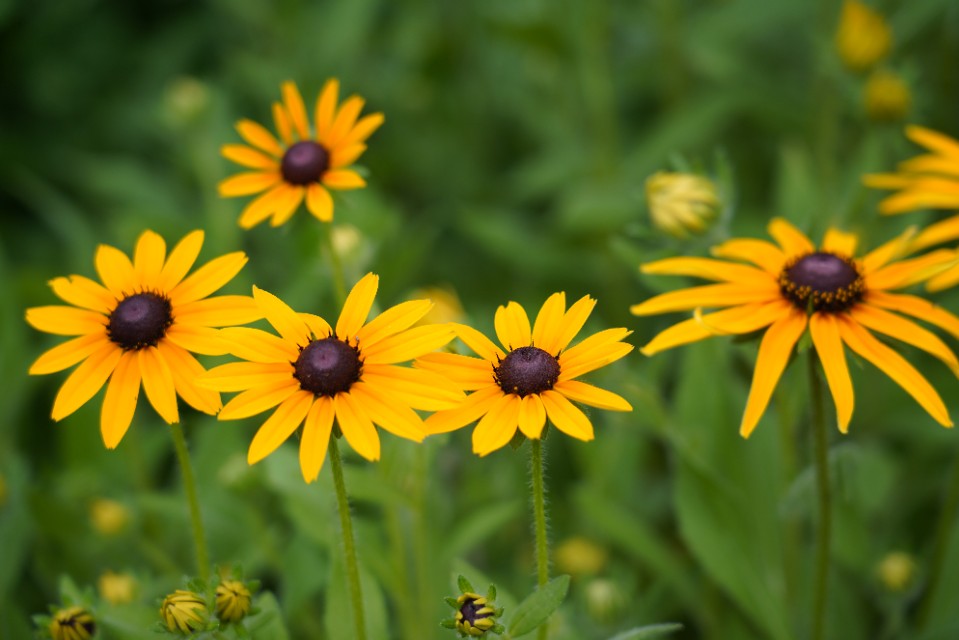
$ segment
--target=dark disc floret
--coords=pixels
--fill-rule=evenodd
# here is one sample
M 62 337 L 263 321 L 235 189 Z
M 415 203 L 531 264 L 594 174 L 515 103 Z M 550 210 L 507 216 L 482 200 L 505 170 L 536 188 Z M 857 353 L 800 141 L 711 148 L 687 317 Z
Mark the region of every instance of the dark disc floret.
M 506 394 L 514 393 L 522 397 L 527 395 L 540 393 L 552 389 L 558 378 L 560 371 L 560 367 L 557 358 L 539 348 L 532 346 L 518 348 L 510 352 L 494 369 L 494 379 Z
M 137 350 L 156 345 L 164 336 L 173 321 L 171 302 L 164 296 L 149 291 L 132 295 L 122 300 L 110 315 L 107 327 L 108 337 L 124 350 Z
M 784 296 L 802 310 L 839 312 L 845 310 L 861 300 L 864 290 L 864 280 L 856 264 L 852 259 L 827 252 L 816 252 L 802 256 L 787 263 L 779 277 L 780 288 Z
M 300 383 L 301 388 L 317 395 L 334 396 L 338 393 L 348 391 L 352 384 L 359 380 L 362 369 L 362 363 L 359 357 L 359 349 L 332 336 L 327 338 L 313 341 L 302 350 L 294 364 L 294 376 Z
M 319 182 L 324 173 L 329 169 L 329 153 L 322 145 L 313 141 L 300 141 L 290 146 L 285 152 L 281 161 L 281 172 L 285 182 L 296 185 L 306 185 L 312 183 Z
M 476 626 L 476 621 L 488 618 L 494 613 L 493 609 L 486 603 L 485 599 L 476 599 L 468 598 L 461 606 L 459 610 L 463 621 L 468 622 L 470 626 Z

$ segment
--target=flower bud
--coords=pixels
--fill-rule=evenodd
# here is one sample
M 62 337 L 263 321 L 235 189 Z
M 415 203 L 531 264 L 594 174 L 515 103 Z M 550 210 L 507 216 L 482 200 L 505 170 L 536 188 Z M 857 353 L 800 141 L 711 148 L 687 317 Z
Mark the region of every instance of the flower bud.
M 457 598 L 447 597 L 446 601 L 455 611 L 454 618 L 445 620 L 441 623 L 444 627 L 457 630 L 461 637 L 484 637 L 490 632 L 497 634 L 504 634 L 505 628 L 497 621 L 503 612 L 502 608 L 496 608 L 493 603 L 496 595 L 495 587 L 491 584 L 486 596 L 481 596 L 473 591 L 472 585 L 461 575 L 458 580 L 461 593 Z
M 599 574 L 606 566 L 608 559 L 608 553 L 604 548 L 583 537 L 571 537 L 558 545 L 555 552 L 556 565 L 559 573 L 566 573 L 574 576 L 587 576 Z
M 137 584 L 135 579 L 130 574 L 118 574 L 111 571 L 107 571 L 100 576 L 97 584 L 100 597 L 113 605 L 129 603 L 134 599 Z
M 205 627 L 209 617 L 209 612 L 205 600 L 199 595 L 193 592 L 184 590 L 177 590 L 172 594 L 167 595 L 163 600 L 160 611 L 162 620 L 170 631 L 188 635 Z
M 249 589 L 242 581 L 230 579 L 221 583 L 216 587 L 215 614 L 220 621 L 226 623 L 237 623 L 249 614 L 253 597 Z
M 843 5 L 838 27 L 835 37 L 835 45 L 839 56 L 847 68 L 857 73 L 869 70 L 886 56 L 891 46 L 892 36 L 890 27 L 882 15 L 858 0 L 846 0 Z
M 121 503 L 111 499 L 100 498 L 95 500 L 90 506 L 90 516 L 92 524 L 95 530 L 104 536 L 114 536 L 122 532 L 126 527 L 130 519 L 129 510 Z
M 892 71 L 884 70 L 877 70 L 870 74 L 866 82 L 863 96 L 865 109 L 868 117 L 872 120 L 878 122 L 894 122 L 903 120 L 908 113 L 912 102 L 911 92 L 902 77 Z
M 908 589 L 915 581 L 917 570 L 915 561 L 911 554 L 896 550 L 885 555 L 876 567 L 876 573 L 882 585 L 890 592 L 899 593 Z
M 96 633 L 96 625 L 91 613 L 82 606 L 72 606 L 55 612 L 51 621 L 48 625 L 48 629 L 53 640 L 89 640 Z
M 691 233 L 703 233 L 719 212 L 720 204 L 717 187 L 713 181 L 703 176 L 689 173 L 657 172 L 646 180 L 646 195 L 651 218 L 654 225 L 661 230 L 679 238 L 685 238 Z

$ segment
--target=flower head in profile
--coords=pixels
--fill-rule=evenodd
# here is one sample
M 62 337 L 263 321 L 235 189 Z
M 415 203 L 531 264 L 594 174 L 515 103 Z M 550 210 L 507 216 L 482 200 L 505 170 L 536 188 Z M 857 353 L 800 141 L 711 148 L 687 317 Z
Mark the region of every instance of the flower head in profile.
M 385 121 L 381 112 L 359 118 L 365 100 L 355 95 L 338 105 L 339 82 L 335 79 L 329 79 L 320 93 L 316 103 L 312 128 L 302 96 L 293 81 L 282 84 L 283 101 L 273 104 L 274 121 L 279 139 L 262 126 L 250 120 L 241 120 L 236 126 L 238 132 L 247 144 L 225 144 L 221 150 L 222 156 L 250 170 L 224 180 L 219 186 L 220 195 L 226 197 L 261 194 L 247 205 L 239 220 L 240 226 L 248 229 L 268 219 L 272 226 L 279 226 L 288 221 L 304 200 L 310 213 L 324 223 L 332 220 L 334 207 L 330 190 L 347 190 L 365 187 L 365 181 L 357 172 L 349 168 L 366 150 L 365 140 Z
M 882 15 L 859 0 L 844 0 L 835 39 L 835 43 L 839 56 L 847 68 L 855 72 L 862 72 L 870 69 L 888 54 L 892 43 L 892 34 L 890 26 Z
M 888 215 L 899 214 L 924 209 L 959 209 L 959 141 L 943 134 L 924 127 L 912 125 L 905 128 L 906 137 L 925 148 L 927 152 L 900 163 L 896 173 L 874 174 L 865 176 L 864 183 L 873 188 L 892 190 L 897 192 L 880 201 L 879 212 Z M 913 251 L 956 240 L 959 236 L 959 216 L 953 216 L 927 227 L 914 238 L 910 246 Z M 948 288 L 959 282 L 959 267 L 953 267 L 929 281 L 928 288 L 933 291 Z
M 236 623 L 240 621 L 250 613 L 252 604 L 252 594 L 250 588 L 241 580 L 229 579 L 222 582 L 216 587 L 215 596 L 215 615 L 223 623 Z
M 209 624 L 210 613 L 205 600 L 201 595 L 193 591 L 178 589 L 167 595 L 162 602 L 160 609 L 160 616 L 169 631 L 175 633 L 183 635 L 191 635 L 198 631 L 205 629 Z
M 413 365 L 420 369 L 440 373 L 472 393 L 455 408 L 436 412 L 425 421 L 431 433 L 449 432 L 479 420 L 472 437 L 474 452 L 483 457 L 509 443 L 518 428 L 528 438 L 539 439 L 547 419 L 561 431 L 580 440 L 588 441 L 594 438 L 592 422 L 571 400 L 599 408 L 629 412 L 633 408 L 619 395 L 575 379 L 623 357 L 634 348 L 621 340 L 631 333 L 626 329 L 607 329 L 584 339 L 574 346 L 569 345 L 582 328 L 595 305 L 595 300 L 586 295 L 567 309 L 565 295 L 561 292 L 550 296 L 543 305 L 532 327 L 524 308 L 514 301 L 499 307 L 493 320 L 502 349 L 480 332 L 466 325 L 454 324 L 457 336 L 480 358 L 450 353 L 433 353 L 417 359 Z
M 241 419 L 276 408 L 256 433 L 247 454 L 250 465 L 272 453 L 303 424 L 300 446 L 300 464 L 305 481 L 315 481 L 323 463 L 334 422 L 354 450 L 369 461 L 380 458 L 380 442 L 374 423 L 400 437 L 420 441 L 427 435 L 421 419 L 414 410 L 445 409 L 462 398 L 462 392 L 436 374 L 397 365 L 446 345 L 454 336 L 452 329 L 442 324 L 409 328 L 431 309 L 429 300 L 414 300 L 395 305 L 367 322 L 378 286 L 378 276 L 369 273 L 353 287 L 334 327 L 317 315 L 297 313 L 274 295 L 254 287 L 253 298 L 278 335 L 255 328 L 226 328 L 221 333 L 232 354 L 246 361 L 214 367 L 199 382 L 223 392 L 241 392 L 226 404 L 218 417 L 225 420 Z
M 923 281 L 957 261 L 952 251 L 943 250 L 907 259 L 900 259 L 910 246 L 909 232 L 856 259 L 857 237 L 830 228 L 818 250 L 803 233 L 781 218 L 772 219 L 767 230 L 778 244 L 756 239 L 733 239 L 714 248 L 713 253 L 718 259 L 675 257 L 643 265 L 644 273 L 692 276 L 717 283 L 661 294 L 631 308 L 632 313 L 642 316 L 695 309 L 695 316 L 669 328 L 654 337 L 641 351 L 647 355 L 719 335 L 738 335 L 764 330 L 740 433 L 747 438 L 760 419 L 800 337 L 808 328 L 836 407 L 839 430 L 846 432 L 853 412 L 854 396 L 844 346 L 881 370 L 903 388 L 942 426 L 953 425 L 940 396 L 926 379 L 897 352 L 875 337 L 875 332 L 925 350 L 959 373 L 959 360 L 940 338 L 911 319 L 919 319 L 959 337 L 959 318 L 919 297 L 893 292 Z M 721 308 L 713 313 L 701 313 L 702 308 Z
M 52 640 L 90 640 L 96 634 L 97 626 L 95 621 L 89 610 L 81 606 L 71 606 L 53 612 L 47 630 Z
M 195 378 L 205 370 L 191 353 L 218 355 L 225 353 L 215 327 L 247 323 L 263 317 L 248 295 L 207 297 L 227 284 L 248 260 L 241 251 L 214 259 L 188 275 L 203 245 L 203 231 L 188 233 L 167 256 L 165 241 L 153 231 L 145 231 L 138 240 L 133 260 L 113 246 L 101 245 L 96 252 L 95 265 L 102 284 L 80 275 L 56 278 L 49 283 L 55 294 L 70 305 L 34 307 L 27 310 L 25 320 L 40 331 L 74 337 L 43 354 L 29 369 L 30 374 L 56 373 L 79 363 L 61 387 L 53 404 L 52 419 L 59 421 L 73 413 L 107 385 L 101 413 L 101 432 L 106 448 L 116 448 L 132 422 L 141 384 L 151 405 L 167 423 L 179 422 L 177 396 L 199 411 L 214 415 L 221 406 L 219 394 L 195 385 Z

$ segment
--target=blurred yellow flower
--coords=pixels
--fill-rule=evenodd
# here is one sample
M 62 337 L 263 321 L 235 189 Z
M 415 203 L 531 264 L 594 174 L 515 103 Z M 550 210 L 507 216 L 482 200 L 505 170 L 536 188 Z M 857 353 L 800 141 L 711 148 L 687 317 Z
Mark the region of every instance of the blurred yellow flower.
M 628 602 L 621 586 L 612 580 L 605 578 L 593 578 L 587 584 L 585 590 L 585 596 L 587 611 L 592 618 L 602 624 L 608 624 L 622 614 Z
M 184 125 L 196 120 L 201 113 L 210 105 L 210 92 L 206 84 L 194 77 L 188 76 L 183 76 L 175 79 L 167 86 L 164 98 L 164 109 L 166 117 L 173 125 Z
M 912 97 L 908 86 L 900 75 L 888 70 L 880 69 L 871 73 L 866 82 L 863 95 L 866 114 L 871 120 L 879 122 L 891 122 L 903 120 L 908 113 L 911 106 Z
M 184 590 L 177 590 L 172 594 L 167 595 L 161 604 L 160 613 L 162 619 L 170 631 L 186 635 L 191 635 L 196 631 L 203 629 L 208 622 L 209 612 L 205 601 L 202 596 L 193 592 Z
M 867 71 L 885 57 L 891 48 L 892 38 L 891 28 L 881 14 L 858 0 L 844 0 L 838 27 L 835 37 L 835 45 L 839 55 L 846 67 L 855 72 Z
M 252 600 L 251 592 L 242 581 L 231 579 L 220 583 L 216 588 L 215 601 L 215 612 L 218 619 L 225 623 L 234 623 L 243 619 L 250 611 Z
M 455 291 L 449 288 L 433 286 L 418 289 L 411 293 L 410 297 L 416 299 L 423 298 L 428 299 L 434 304 L 430 310 L 417 324 L 443 324 L 451 322 L 461 322 L 464 318 L 464 312 L 460 301 Z
M 134 577 L 126 573 L 120 574 L 111 571 L 107 571 L 100 576 L 97 583 L 99 593 L 101 598 L 114 605 L 129 603 L 134 599 L 137 583 Z
M 54 613 L 48 629 L 53 640 L 90 640 L 96 632 L 96 625 L 91 613 L 81 606 L 74 606 L 59 610 Z
M 608 561 L 608 554 L 605 548 L 585 538 L 576 536 L 567 539 L 557 546 L 554 555 L 557 568 L 560 573 L 566 573 L 576 576 L 598 574 L 604 569 Z
M 130 514 L 127 508 L 121 503 L 112 499 L 98 498 L 90 505 L 90 518 L 94 529 L 102 535 L 107 536 L 113 536 L 123 532 L 130 520 Z
M 913 584 L 917 575 L 917 566 L 915 560 L 911 554 L 904 552 L 898 551 L 888 553 L 879 563 L 876 569 L 877 575 L 883 586 L 890 592 L 903 592 Z
M 310 213 L 322 222 L 332 222 L 334 206 L 329 190 L 361 189 L 367 185 L 360 174 L 349 168 L 366 150 L 365 140 L 385 121 L 381 112 L 358 119 L 365 101 L 355 94 L 338 106 L 339 81 L 331 78 L 326 83 L 317 100 L 312 128 L 302 97 L 294 82 L 285 82 L 282 86 L 283 102 L 273 103 L 273 114 L 279 140 L 264 127 L 250 120 L 241 120 L 235 127 L 247 144 L 228 144 L 220 149 L 224 157 L 251 170 L 223 180 L 218 187 L 221 197 L 232 197 L 263 193 L 246 206 L 239 220 L 240 227 L 248 229 L 270 218 L 271 226 L 280 226 L 289 220 L 304 200 Z
M 713 181 L 703 176 L 689 173 L 656 172 L 646 180 L 646 196 L 652 222 L 657 228 L 678 238 L 685 238 L 691 233 L 703 233 L 719 212 L 720 204 L 717 187 Z

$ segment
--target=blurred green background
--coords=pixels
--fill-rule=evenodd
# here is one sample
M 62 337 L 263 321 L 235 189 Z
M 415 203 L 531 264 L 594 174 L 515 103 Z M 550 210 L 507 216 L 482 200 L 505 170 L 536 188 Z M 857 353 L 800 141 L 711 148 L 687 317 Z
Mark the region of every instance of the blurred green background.
M 220 200 L 215 184 L 237 170 L 219 156 L 219 145 L 240 141 L 231 125 L 242 116 L 267 124 L 282 81 L 296 80 L 309 103 L 331 75 L 387 117 L 363 158 L 370 188 L 338 197 L 335 222 L 350 284 L 370 269 L 381 275 L 381 309 L 428 285 L 454 290 L 473 326 L 489 332 L 496 306 L 515 299 L 533 313 L 551 292 L 564 290 L 572 301 L 588 292 L 600 301 L 586 330 L 628 325 L 638 347 L 679 316 L 636 319 L 627 307 L 681 281 L 639 277 L 638 263 L 677 253 L 699 255 L 728 235 L 760 235 L 771 215 L 784 215 L 815 237 L 839 223 L 873 247 L 909 224 L 936 219 L 931 213 L 882 220 L 860 179 L 917 153 L 901 132 L 905 121 L 959 135 L 959 6 L 953 0 L 875 2 L 892 26 L 895 44 L 883 65 L 905 79 L 913 100 L 905 117 L 876 123 L 863 108 L 865 77 L 846 70 L 832 45 L 841 3 L 751 0 L 555 1 L 546 0 L 265 2 L 239 0 L 130 2 L 0 2 L 0 302 L 0 404 L 5 410 L 0 436 L 0 639 L 21 639 L 31 634 L 30 616 L 59 601 L 62 576 L 91 587 L 105 570 L 131 572 L 139 584 L 135 603 L 115 606 L 95 598 L 103 638 L 151 638 L 157 598 L 179 586 L 193 565 L 188 521 L 168 429 L 144 402 L 119 449 L 105 452 L 98 432 L 99 397 L 59 425 L 48 416 L 64 374 L 28 378 L 29 363 L 60 340 L 26 326 L 24 308 L 56 303 L 46 281 L 72 272 L 92 277 L 95 246 L 107 242 L 129 253 L 142 229 L 154 229 L 172 243 L 196 227 L 208 233 L 201 260 L 243 248 L 251 261 L 226 292 L 245 293 L 254 282 L 298 307 L 329 317 L 337 315 L 316 222 L 302 211 L 286 226 L 242 231 L 235 223 L 245 199 Z M 814 480 L 810 469 L 804 370 L 792 365 L 757 433 L 747 442 L 736 434 L 756 346 L 717 340 L 647 359 L 637 352 L 591 379 L 632 401 L 632 415 L 591 412 L 598 438 L 587 445 L 556 434 L 547 441 L 555 573 L 573 573 L 570 598 L 553 620 L 555 639 L 604 638 L 629 627 L 667 621 L 683 623 L 679 638 L 803 638 L 808 632 Z M 468 429 L 418 446 L 386 436 L 382 463 L 368 464 L 348 454 L 347 483 L 353 498 L 373 636 L 419 640 L 454 636 L 437 625 L 460 572 L 481 589 L 495 581 L 508 609 L 534 585 L 525 449 L 473 457 Z M 952 545 L 924 636 L 911 625 L 926 582 L 940 502 L 956 456 L 955 434 L 937 427 L 901 390 L 870 367 L 853 367 L 858 401 L 850 435 L 832 437 L 837 503 L 828 638 L 953 638 L 959 631 L 951 602 L 959 591 L 959 544 Z M 274 594 L 290 638 L 349 638 L 329 471 L 314 485 L 303 485 L 292 442 L 253 469 L 244 460 L 257 420 L 228 423 L 184 411 L 214 562 L 241 566 Z M 721 181 L 726 211 L 706 237 L 677 240 L 650 227 L 643 182 L 654 170 L 696 166 Z M 917 568 L 906 589 L 892 591 L 877 577 L 877 565 L 892 550 L 910 553 Z M 955 408 L 956 381 L 942 365 L 906 347 L 901 348 Z M 122 504 L 128 520 L 113 534 L 97 530 L 90 507 L 104 497 Z M 947 293 L 937 300 L 957 311 L 959 296 Z

